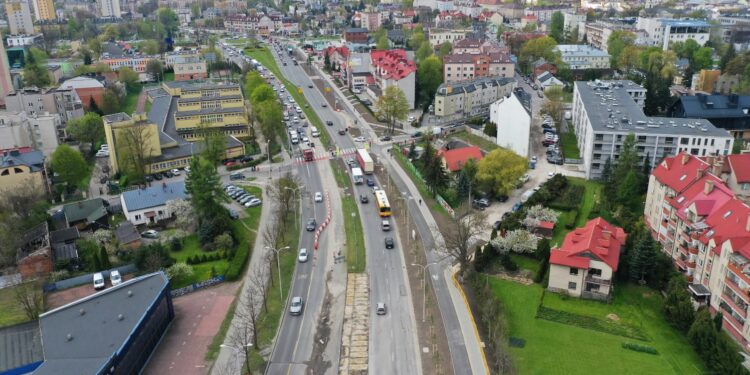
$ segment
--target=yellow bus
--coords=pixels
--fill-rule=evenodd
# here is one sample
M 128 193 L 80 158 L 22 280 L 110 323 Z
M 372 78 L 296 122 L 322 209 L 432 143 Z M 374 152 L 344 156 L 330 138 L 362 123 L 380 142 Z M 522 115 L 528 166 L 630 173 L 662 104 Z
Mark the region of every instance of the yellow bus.
M 378 208 L 380 217 L 386 217 L 391 216 L 391 208 L 385 192 L 382 190 L 376 190 L 375 193 L 376 201 Z

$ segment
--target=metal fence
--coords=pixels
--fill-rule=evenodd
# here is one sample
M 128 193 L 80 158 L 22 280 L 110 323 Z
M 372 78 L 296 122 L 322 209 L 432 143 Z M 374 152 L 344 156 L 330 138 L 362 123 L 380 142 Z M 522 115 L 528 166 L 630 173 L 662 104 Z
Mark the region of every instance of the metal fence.
M 93 273 L 87 274 L 47 284 L 45 284 L 43 288 L 44 292 L 52 292 L 57 290 L 61 290 L 93 282 Z M 114 270 L 118 270 L 121 275 L 124 275 L 137 272 L 137 267 L 133 263 L 119 267 L 111 269 L 113 270 L 101 271 L 101 272 L 105 278 L 109 278 L 110 271 Z
M 215 285 L 221 283 L 225 281 L 225 275 L 220 275 L 204 281 L 192 284 L 182 288 L 171 290 L 171 296 L 174 298 L 182 296 L 207 287 Z

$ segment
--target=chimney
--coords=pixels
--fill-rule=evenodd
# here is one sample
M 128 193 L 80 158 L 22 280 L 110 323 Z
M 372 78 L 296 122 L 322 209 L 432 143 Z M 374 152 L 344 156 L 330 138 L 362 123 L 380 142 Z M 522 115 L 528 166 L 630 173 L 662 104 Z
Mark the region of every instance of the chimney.
M 750 232 L 750 214 L 749 212 L 746 224 L 746 231 L 749 232 Z
M 689 153 L 685 152 L 682 156 L 682 164 L 685 165 L 689 162 L 691 155 Z
M 710 180 L 709 180 L 705 182 L 704 190 L 704 194 L 707 195 L 711 193 L 714 187 L 714 181 Z
M 722 165 L 717 163 L 712 166 L 712 171 L 711 173 L 718 177 L 721 177 Z
M 605 240 L 609 240 L 611 237 L 611 231 L 607 230 L 603 230 L 602 233 L 602 238 Z
M 706 157 L 706 160 L 707 164 L 712 165 L 713 165 L 716 159 L 717 158 L 713 155 L 710 155 Z
M 699 168 L 696 173 L 696 180 L 697 180 L 701 179 L 704 175 L 704 170 Z

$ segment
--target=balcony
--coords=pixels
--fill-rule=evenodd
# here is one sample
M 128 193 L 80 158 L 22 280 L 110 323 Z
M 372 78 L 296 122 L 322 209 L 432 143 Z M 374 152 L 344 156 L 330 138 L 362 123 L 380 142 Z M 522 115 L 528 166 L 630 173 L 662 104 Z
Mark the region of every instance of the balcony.
M 607 285 L 607 286 L 611 285 L 611 280 L 605 279 L 600 278 L 592 275 L 587 275 L 585 279 L 585 282 L 602 285 Z
M 688 246 L 687 250 L 689 254 L 692 254 L 697 255 L 699 252 L 698 248 L 694 246 Z
M 747 313 L 746 308 L 744 310 L 741 305 L 733 301 L 732 297 L 722 293 L 721 298 L 722 303 L 728 306 L 730 309 L 724 308 L 729 313 L 724 315 L 733 315 L 733 313 L 739 315 L 743 320 L 747 317 Z
M 741 271 L 743 267 L 744 269 L 744 265 L 741 266 L 731 261 L 728 264 L 728 269 L 732 272 L 739 278 L 748 284 L 750 284 L 750 277 Z
M 743 289 L 738 285 L 733 280 L 728 277 L 726 277 L 724 281 L 724 283 L 727 287 L 731 289 L 741 298 L 746 302 L 750 302 L 750 297 L 748 294 L 748 288 Z

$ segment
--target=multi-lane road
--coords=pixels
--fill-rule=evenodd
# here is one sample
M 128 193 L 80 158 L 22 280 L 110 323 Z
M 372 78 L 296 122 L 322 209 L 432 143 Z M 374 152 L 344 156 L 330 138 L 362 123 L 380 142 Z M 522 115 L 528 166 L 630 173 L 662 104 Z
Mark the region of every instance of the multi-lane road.
M 372 189 L 364 185 L 355 185 L 354 196 L 369 195 L 371 204 L 360 204 L 360 219 L 363 225 L 370 285 L 369 369 L 371 373 L 414 374 L 422 373 L 416 333 L 416 325 L 404 260 L 396 228 L 386 234 L 380 231 L 380 218 L 375 208 Z M 297 263 L 289 296 L 301 296 L 305 301 L 305 308 L 301 317 L 284 314 L 267 370 L 267 374 L 305 374 L 312 355 L 317 324 L 322 310 L 325 297 L 326 269 L 333 260 L 333 252 L 339 250 L 330 248 L 335 241 L 324 231 L 320 238 L 317 256 L 305 263 Z M 363 145 L 354 143 L 348 133 L 342 137 L 335 131 L 352 122 L 326 104 L 325 99 L 301 67 L 291 63 L 291 58 L 282 49 L 280 54 L 271 47 L 283 76 L 301 90 L 311 107 L 323 122 L 332 121 L 334 125 L 319 131 L 329 131 L 334 144 L 341 149 L 354 149 Z M 313 202 L 312 197 L 316 191 L 324 192 L 327 183 L 321 179 L 320 169 L 323 162 L 301 163 L 296 169 L 297 175 L 304 186 L 302 200 L 302 229 L 300 246 L 313 252 L 313 234 L 303 229 L 308 218 L 315 217 L 319 224 L 326 218 L 325 204 Z M 377 316 L 374 310 L 376 302 L 384 302 L 389 310 L 385 316 Z M 397 247 L 392 250 L 385 250 L 384 241 L 385 236 L 393 237 Z M 328 342 L 339 343 L 341 332 L 332 332 Z M 231 60 L 241 65 L 244 57 L 234 55 Z M 318 144 L 316 154 L 327 153 Z M 389 197 L 392 205 L 397 203 L 397 197 Z M 345 268 L 336 268 L 335 272 L 345 272 Z M 332 168 L 342 168 L 337 162 Z M 329 369 L 336 370 L 338 362 Z

